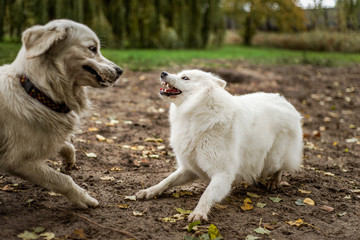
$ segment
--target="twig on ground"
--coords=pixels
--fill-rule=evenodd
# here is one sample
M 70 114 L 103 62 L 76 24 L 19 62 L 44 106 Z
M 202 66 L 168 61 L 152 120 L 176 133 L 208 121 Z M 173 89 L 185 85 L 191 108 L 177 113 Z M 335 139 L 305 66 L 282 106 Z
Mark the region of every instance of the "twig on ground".
M 127 240 L 137 240 L 137 238 L 131 234 L 125 231 L 110 227 L 105 226 L 94 221 L 86 217 L 79 214 L 75 213 L 65 210 L 60 210 L 68 214 L 70 214 L 77 217 L 82 219 L 95 225 L 101 228 L 110 230 L 116 232 L 121 233 L 119 234 L 125 235 L 129 237 L 131 237 L 132 238 Z

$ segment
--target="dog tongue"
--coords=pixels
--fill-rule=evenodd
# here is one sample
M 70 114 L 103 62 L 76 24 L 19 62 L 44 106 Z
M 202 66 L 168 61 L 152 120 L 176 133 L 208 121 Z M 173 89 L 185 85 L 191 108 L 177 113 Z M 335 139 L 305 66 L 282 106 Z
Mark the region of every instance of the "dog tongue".
M 177 93 L 180 91 L 174 88 L 166 89 L 160 88 L 160 92 L 161 91 L 168 93 Z

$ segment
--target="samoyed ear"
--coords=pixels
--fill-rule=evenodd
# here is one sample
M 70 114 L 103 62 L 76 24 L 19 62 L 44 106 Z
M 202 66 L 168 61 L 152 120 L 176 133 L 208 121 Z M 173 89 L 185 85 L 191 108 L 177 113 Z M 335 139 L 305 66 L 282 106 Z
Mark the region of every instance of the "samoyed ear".
M 213 75 L 214 79 L 214 80 L 220 87 L 225 88 L 226 85 L 226 81 L 223 80 L 219 77 L 215 75 Z
M 26 49 L 26 55 L 28 59 L 37 57 L 45 53 L 53 46 L 58 42 L 66 38 L 68 34 L 66 28 L 62 27 L 53 27 L 49 28 L 45 26 L 34 26 L 23 32 L 22 37 L 22 42 Z

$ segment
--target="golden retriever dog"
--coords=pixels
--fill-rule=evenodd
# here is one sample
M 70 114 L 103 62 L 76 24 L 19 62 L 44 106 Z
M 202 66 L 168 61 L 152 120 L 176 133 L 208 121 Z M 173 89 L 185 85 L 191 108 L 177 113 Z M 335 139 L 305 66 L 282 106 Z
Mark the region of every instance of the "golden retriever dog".
M 213 74 L 197 70 L 187 70 L 176 74 L 162 73 L 160 79 L 165 88 L 160 88 L 160 95 L 171 103 L 169 116 L 171 128 L 170 144 L 174 150 L 179 166 L 177 170 L 158 184 L 147 189 L 139 191 L 136 195 L 138 199 L 151 199 L 169 188 L 187 183 L 197 179 L 202 179 L 209 183 L 194 211 L 189 215 L 188 221 L 207 220 L 212 206 L 226 197 L 231 192 L 231 187 L 244 181 L 255 184 L 260 178 L 270 178 L 267 185 L 268 189 L 276 189 L 280 184 L 282 171 L 294 171 L 300 168 L 302 160 L 302 140 L 301 117 L 297 110 L 284 98 L 278 94 L 270 93 L 256 93 L 239 96 L 234 96 L 225 90 L 226 82 Z
M 84 190 L 76 184 L 70 176 L 61 173 L 48 166 L 45 160 L 58 152 L 63 159 L 67 169 L 71 169 L 75 163 L 74 147 L 70 142 L 70 138 L 79 122 L 80 115 L 88 108 L 89 102 L 86 92 L 86 87 L 104 88 L 113 85 L 121 75 L 122 69 L 101 55 L 99 40 L 94 32 L 86 26 L 69 20 L 54 20 L 43 26 L 34 26 L 24 31 L 22 35 L 22 47 L 13 63 L 0 67 L 0 170 L 22 178 L 65 196 L 79 208 L 97 207 L 99 203 Z

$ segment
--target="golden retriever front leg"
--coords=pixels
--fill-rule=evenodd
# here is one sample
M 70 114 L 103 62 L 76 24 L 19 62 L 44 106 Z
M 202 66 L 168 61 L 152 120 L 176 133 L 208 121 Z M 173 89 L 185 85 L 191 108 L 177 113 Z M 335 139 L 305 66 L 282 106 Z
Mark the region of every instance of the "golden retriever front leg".
M 75 165 L 76 160 L 75 155 L 75 147 L 69 142 L 65 142 L 65 144 L 61 149 L 59 153 L 60 155 L 63 159 L 63 164 L 65 165 L 65 169 L 66 171 L 70 171 Z
M 37 184 L 50 190 L 64 195 L 73 203 L 78 207 L 81 208 L 95 207 L 99 205 L 98 201 L 92 197 L 83 189 L 76 184 L 70 176 L 61 173 L 56 171 L 47 165 L 46 165 L 44 161 L 29 162 L 27 161 L 21 161 L 13 167 L 11 172 L 15 175 L 17 175 L 33 183 Z

